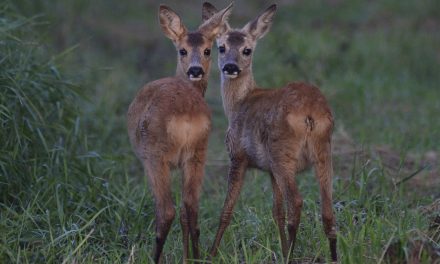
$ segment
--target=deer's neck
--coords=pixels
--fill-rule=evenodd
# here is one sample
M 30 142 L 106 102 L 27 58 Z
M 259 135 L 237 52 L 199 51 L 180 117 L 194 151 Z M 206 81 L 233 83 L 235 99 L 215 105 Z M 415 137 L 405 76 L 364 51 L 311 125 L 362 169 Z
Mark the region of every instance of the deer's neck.
M 191 81 L 188 78 L 187 74 L 183 71 L 181 66 L 179 65 L 177 65 L 176 72 L 176 77 L 182 78 L 182 79 L 190 81 L 194 86 L 195 88 L 196 86 L 197 90 L 201 92 L 202 96 L 204 96 L 208 85 L 208 79 L 209 75 L 208 73 L 204 74 L 201 80 L 199 81 Z
M 230 123 L 233 118 L 234 114 L 238 112 L 238 107 L 243 99 L 254 89 L 257 88 L 251 71 L 243 72 L 237 77 L 233 79 L 225 77 L 223 73 L 221 75 L 221 90 L 224 110 Z

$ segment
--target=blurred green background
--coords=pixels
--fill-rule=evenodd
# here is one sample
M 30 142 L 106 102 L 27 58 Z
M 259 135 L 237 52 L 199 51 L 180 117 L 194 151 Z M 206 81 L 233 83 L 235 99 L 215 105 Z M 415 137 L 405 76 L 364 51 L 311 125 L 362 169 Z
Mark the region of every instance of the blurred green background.
M 103 262 L 148 263 L 154 239 L 153 204 L 141 167 L 130 148 L 125 126 L 125 113 L 137 90 L 146 82 L 175 74 L 176 52 L 170 40 L 163 36 L 158 25 L 157 11 L 160 3 L 167 4 L 179 14 L 189 29 L 195 29 L 201 22 L 201 2 L 197 1 L 35 0 L 5 0 L 0 5 L 0 114 L 1 120 L 0 185 L 1 197 L 0 240 L 0 262 L 75 263 Z M 318 85 L 327 97 L 335 115 L 334 152 L 335 174 L 334 181 L 336 214 L 338 219 L 341 263 L 371 263 L 409 260 L 423 244 L 419 259 L 428 263 L 434 260 L 439 247 L 438 215 L 440 178 L 438 173 L 440 136 L 440 2 L 433 0 L 419 1 L 377 0 L 373 1 L 347 0 L 280 1 L 271 32 L 260 40 L 254 56 L 254 74 L 258 85 L 266 87 L 280 87 L 289 82 L 302 80 Z M 277 235 L 271 216 L 271 190 L 269 178 L 262 172 L 250 171 L 231 226 L 226 233 L 216 263 L 282 263 Z M 205 251 L 212 241 L 226 190 L 227 156 L 223 142 L 227 121 L 223 113 L 215 51 L 206 99 L 213 112 L 213 122 L 200 215 L 202 247 Z M 299 262 L 321 262 L 328 258 L 328 246 L 320 224 L 319 197 L 313 173 L 307 172 L 298 177 L 301 192 L 305 200 L 301 229 L 293 258 Z M 273 2 L 264 1 L 236 1 L 230 24 L 234 27 L 242 27 Z M 181 262 L 180 224 L 176 219 L 165 248 L 167 263 Z M 174 179 L 176 205 L 180 203 L 180 173 Z M 228 1 L 211 1 L 218 8 L 226 7 Z

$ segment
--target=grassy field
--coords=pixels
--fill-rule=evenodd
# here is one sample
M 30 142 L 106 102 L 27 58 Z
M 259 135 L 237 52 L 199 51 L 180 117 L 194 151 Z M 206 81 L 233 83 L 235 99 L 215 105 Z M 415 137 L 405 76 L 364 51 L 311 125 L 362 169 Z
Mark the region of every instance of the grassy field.
M 6 0 L 0 7 L 0 263 L 149 263 L 154 241 L 154 213 L 153 202 L 141 166 L 130 149 L 125 126 L 125 113 L 136 92 L 145 82 L 174 74 L 176 55 L 172 43 L 161 34 L 156 13 L 160 2 L 103 0 L 93 1 Z M 291 81 L 303 80 L 319 85 L 333 107 L 336 123 L 334 138 L 334 209 L 337 217 L 340 263 L 417 263 L 440 263 L 440 181 L 439 168 L 440 134 L 440 2 L 435 0 L 417 1 L 379 0 L 375 1 L 343 0 L 280 1 L 272 30 L 259 44 L 255 52 L 254 73 L 259 86 L 278 87 Z M 272 197 L 269 177 L 264 172 L 249 171 L 231 224 L 224 235 L 218 256 L 212 263 L 283 263 L 278 235 L 271 213 Z M 200 206 L 201 245 L 204 257 L 214 237 L 226 190 L 227 155 L 223 142 L 227 121 L 224 115 L 220 95 L 218 70 L 214 59 L 207 99 L 213 113 L 213 129 L 210 139 L 206 174 Z M 304 199 L 302 219 L 293 258 L 298 263 L 326 262 L 329 258 L 328 244 L 321 225 L 318 187 L 312 171 L 298 175 L 299 188 Z M 195 28 L 201 21 L 201 1 L 164 1 L 179 13 L 189 28 Z M 232 26 L 242 26 L 270 4 L 260 1 L 237 1 L 231 22 Z M 182 263 L 182 245 L 179 222 L 176 218 L 165 246 L 165 263 Z M 180 205 L 180 174 L 176 171 L 173 178 L 175 204 Z M 212 1 L 218 7 L 227 6 L 225 1 Z

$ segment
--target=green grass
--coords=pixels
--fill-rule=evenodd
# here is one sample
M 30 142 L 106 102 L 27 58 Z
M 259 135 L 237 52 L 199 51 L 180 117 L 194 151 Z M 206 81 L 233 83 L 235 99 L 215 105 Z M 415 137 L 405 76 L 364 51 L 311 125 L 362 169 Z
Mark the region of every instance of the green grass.
M 174 73 L 175 53 L 172 43 L 161 34 L 156 15 L 158 3 L 151 1 L 121 3 L 117 1 L 20 1 L 0 4 L 0 263 L 150 263 L 154 240 L 154 209 L 151 195 L 140 165 L 130 148 L 125 126 L 125 113 L 138 88 L 144 83 Z M 401 185 L 395 184 L 425 164 L 424 155 L 430 151 L 438 154 L 440 142 L 439 101 L 440 71 L 440 7 L 437 1 L 408 1 L 386 0 L 368 1 L 297 1 L 293 4 L 281 4 L 271 32 L 260 42 L 255 52 L 254 70 L 257 81 L 262 86 L 279 87 L 291 81 L 304 80 L 319 85 L 328 98 L 336 118 L 336 137 L 345 131 L 355 147 L 364 152 L 345 156 L 335 156 L 334 203 L 338 227 L 340 263 L 374 263 L 389 260 L 385 249 L 395 244 L 403 254 L 398 261 L 411 257 L 413 241 L 424 241 L 427 247 L 440 248 L 438 230 L 430 228 L 437 211 L 425 212 L 424 208 L 438 198 L 438 161 Z M 249 171 L 231 224 L 224 236 L 215 263 L 282 263 L 278 234 L 271 215 L 272 199 L 270 180 L 264 172 Z M 206 99 L 213 111 L 213 131 L 210 137 L 206 174 L 200 206 L 201 245 L 204 257 L 214 237 L 226 190 L 227 156 L 223 143 L 227 122 L 222 109 L 216 61 L 214 60 Z M 321 225 L 318 187 L 312 171 L 298 175 L 299 188 L 304 199 L 302 219 L 293 258 L 300 262 L 322 262 L 329 259 L 328 245 Z M 180 225 L 176 218 L 164 250 L 167 263 L 180 263 L 182 256 Z M 241 26 L 267 6 L 265 0 L 251 3 L 238 3 L 230 24 Z M 169 3 L 181 16 L 190 29 L 197 26 L 200 16 L 200 2 L 184 3 Z M 389 161 L 375 152 L 377 146 L 388 146 L 396 159 L 397 170 L 390 170 Z M 175 204 L 180 205 L 180 174 L 176 172 L 173 178 Z M 422 263 L 432 263 L 425 249 L 421 258 Z M 411 157 L 415 164 L 408 167 L 406 157 Z M 216 1 L 216 6 L 224 6 L 224 2 Z

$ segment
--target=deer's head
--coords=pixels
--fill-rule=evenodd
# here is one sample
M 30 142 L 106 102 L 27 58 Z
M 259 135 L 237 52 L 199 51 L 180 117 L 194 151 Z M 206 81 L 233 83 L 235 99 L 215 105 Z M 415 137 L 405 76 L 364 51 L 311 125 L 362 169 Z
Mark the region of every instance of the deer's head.
M 232 9 L 232 2 L 229 6 L 222 10 L 213 14 L 210 18 L 205 20 L 196 31 L 188 31 L 182 22 L 181 18 L 170 8 L 162 4 L 159 9 L 159 18 L 161 27 L 165 35 L 172 40 L 176 48 L 178 55 L 177 75 L 185 76 L 192 81 L 200 81 L 209 71 L 211 59 L 211 48 L 213 42 L 227 21 Z
M 219 53 L 218 58 L 219 69 L 221 70 L 223 76 L 227 78 L 237 78 L 243 73 L 252 71 L 252 55 L 258 39 L 262 38 L 270 29 L 272 23 L 272 19 L 276 10 L 276 5 L 272 5 L 256 18 L 248 23 L 241 29 L 232 29 L 226 21 L 217 38 L 217 44 Z M 213 17 L 217 10 L 212 4 L 204 2 L 203 7 L 203 18 L 206 19 Z

